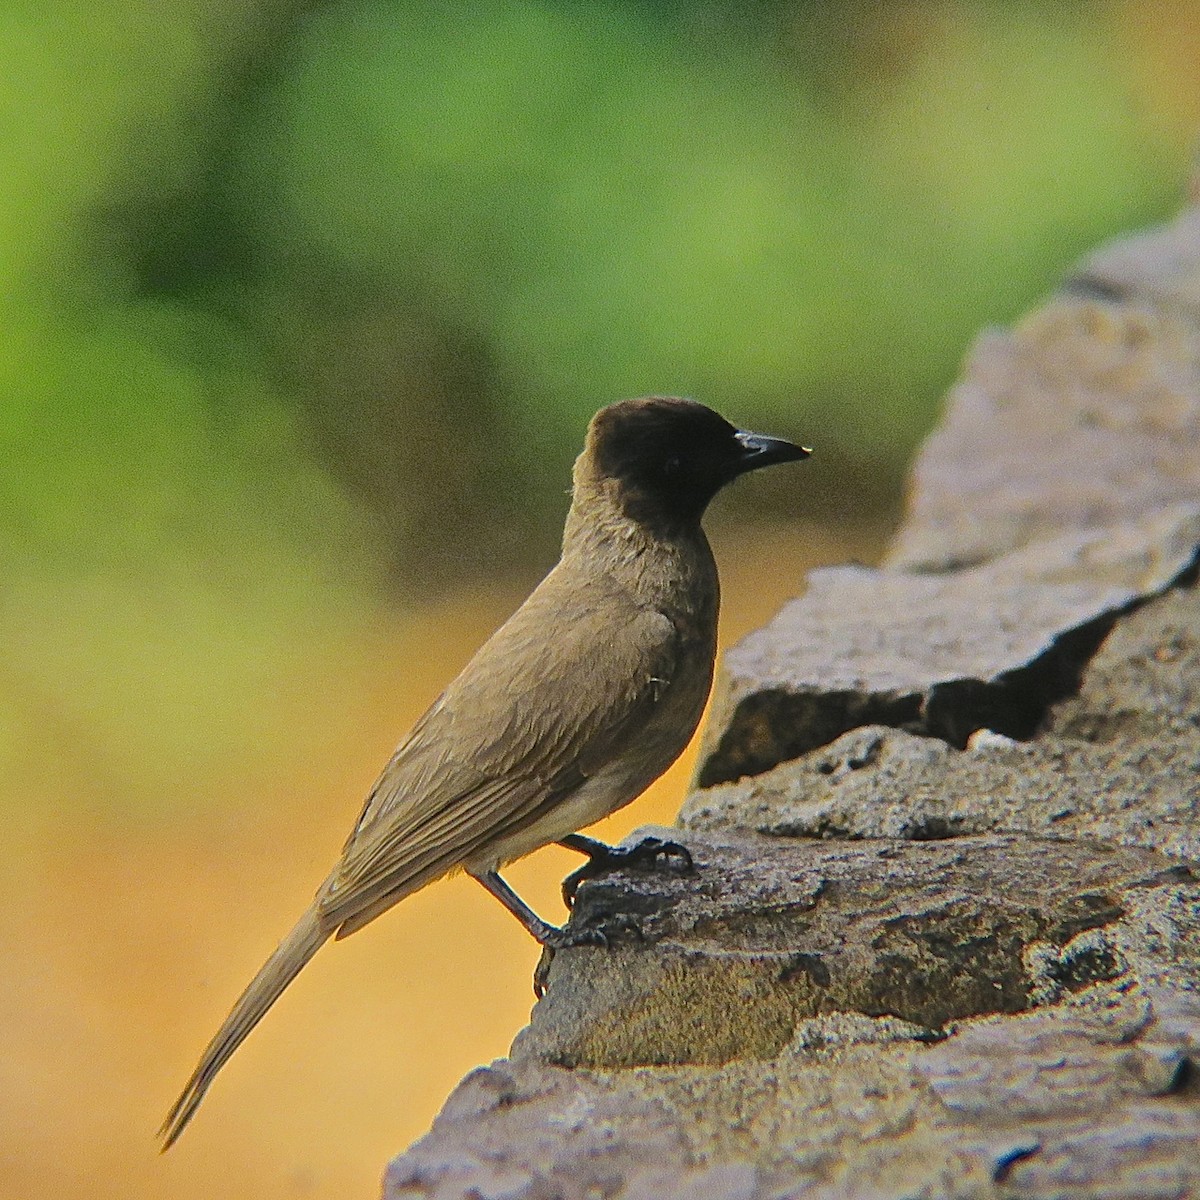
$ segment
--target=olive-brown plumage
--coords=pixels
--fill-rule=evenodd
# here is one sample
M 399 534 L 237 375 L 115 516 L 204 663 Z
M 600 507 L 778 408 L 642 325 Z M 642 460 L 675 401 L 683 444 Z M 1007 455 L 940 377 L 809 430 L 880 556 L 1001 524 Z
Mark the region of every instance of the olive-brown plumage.
M 458 867 L 480 880 L 544 945 L 564 945 L 570 938 L 532 914 L 497 874 L 500 867 L 546 844 L 567 839 L 588 854 L 598 845 L 571 835 L 633 800 L 679 756 L 697 726 L 710 688 L 715 654 L 719 591 L 716 567 L 699 519 L 721 486 L 755 467 L 804 458 L 809 451 L 790 443 L 741 432 L 705 406 L 678 398 L 650 397 L 613 404 L 595 415 L 574 470 L 573 495 L 559 562 L 512 617 L 491 637 L 403 739 L 374 786 L 340 857 L 299 922 L 250 983 L 208 1047 L 161 1129 L 165 1149 L 178 1139 L 217 1073 L 279 995 L 327 939 L 349 935 L 410 894 Z

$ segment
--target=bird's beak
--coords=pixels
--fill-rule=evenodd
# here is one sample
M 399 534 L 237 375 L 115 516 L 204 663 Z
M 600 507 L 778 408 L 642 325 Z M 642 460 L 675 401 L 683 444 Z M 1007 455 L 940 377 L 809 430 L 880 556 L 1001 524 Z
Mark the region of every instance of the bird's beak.
M 738 431 L 735 435 L 735 440 L 741 445 L 742 453 L 737 463 L 736 469 L 739 474 L 771 465 L 804 459 L 811 454 L 811 450 L 785 440 L 745 431 Z

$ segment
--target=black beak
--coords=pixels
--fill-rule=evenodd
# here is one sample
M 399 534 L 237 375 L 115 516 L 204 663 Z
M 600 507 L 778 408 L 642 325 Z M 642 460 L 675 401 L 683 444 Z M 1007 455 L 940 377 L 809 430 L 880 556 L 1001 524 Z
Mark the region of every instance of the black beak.
M 735 435 L 735 440 L 741 445 L 742 453 L 737 462 L 736 471 L 740 474 L 763 467 L 788 462 L 801 460 L 811 455 L 811 450 L 784 440 L 745 431 L 738 431 Z

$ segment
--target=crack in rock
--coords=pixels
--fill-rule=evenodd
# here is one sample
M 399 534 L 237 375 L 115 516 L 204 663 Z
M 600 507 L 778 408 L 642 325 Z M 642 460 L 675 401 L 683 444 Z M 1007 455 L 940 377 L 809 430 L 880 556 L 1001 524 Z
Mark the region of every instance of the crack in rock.
M 828 743 L 859 725 L 881 724 L 940 739 L 962 749 L 973 732 L 984 727 L 1017 739 L 1031 736 L 1049 705 L 1071 693 L 1085 664 L 1121 613 L 1139 598 L 1131 589 L 1081 584 L 989 588 L 971 572 L 947 578 L 895 575 L 859 568 L 836 568 L 811 573 L 809 592 L 726 656 L 720 705 L 729 715 L 709 725 L 723 730 L 703 755 L 696 782 L 702 788 L 758 774 Z M 979 589 L 990 593 L 991 620 L 979 623 Z
M 851 730 L 836 741 L 754 777 L 698 790 L 689 797 L 679 818 L 684 828 L 701 832 L 740 829 L 777 837 L 930 840 L 993 832 L 1014 832 L 1142 846 L 1200 861 L 1200 588 L 1176 588 L 1143 604 L 1119 622 L 1086 667 L 1078 690 L 1047 712 L 1033 740 L 1020 742 L 991 733 L 974 734 L 962 753 L 942 742 L 879 725 Z
M 695 781 L 701 789 L 762 773 L 830 743 L 852 729 L 880 724 L 965 748 L 974 732 L 986 729 L 1016 740 L 1032 737 L 1053 705 L 1076 692 L 1084 669 L 1120 617 L 1194 572 L 1200 538 L 1200 507 L 1188 503 L 1127 524 L 1098 539 L 1094 533 L 1055 538 L 982 566 L 941 576 L 848 567 L 813 571 L 806 596 L 787 605 L 766 627 L 748 636 L 727 654 Z

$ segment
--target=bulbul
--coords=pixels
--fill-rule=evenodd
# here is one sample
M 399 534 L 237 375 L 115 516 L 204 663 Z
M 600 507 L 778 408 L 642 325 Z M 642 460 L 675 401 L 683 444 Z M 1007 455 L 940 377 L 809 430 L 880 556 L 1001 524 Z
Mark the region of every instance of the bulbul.
M 555 928 L 533 913 L 499 875 L 500 867 L 554 841 L 585 853 L 597 869 L 629 855 L 576 833 L 633 800 L 679 756 L 698 725 L 713 677 L 719 597 L 718 571 L 700 521 L 709 502 L 723 486 L 749 470 L 804 458 L 811 452 L 790 442 L 742 431 L 702 404 L 673 397 L 648 397 L 612 404 L 595 414 L 573 472 L 572 498 L 558 563 L 508 621 L 497 630 L 414 726 L 383 769 L 333 869 L 296 925 L 248 985 L 208 1047 L 160 1130 L 164 1150 L 180 1136 L 222 1066 L 325 940 L 352 934 L 401 900 L 454 869 L 464 869 L 514 914 L 538 942 L 550 948 L 605 940 L 602 930 Z M 649 853 L 683 849 L 657 842 Z

